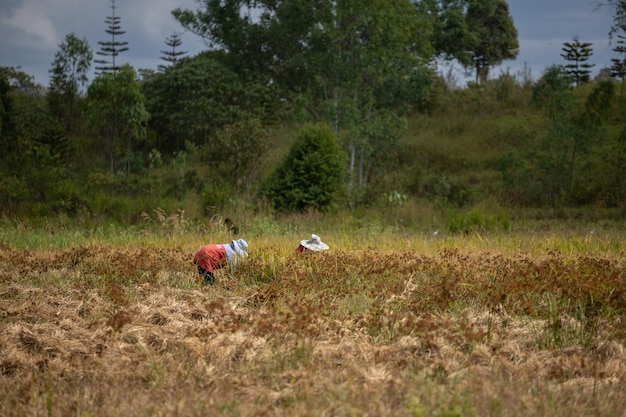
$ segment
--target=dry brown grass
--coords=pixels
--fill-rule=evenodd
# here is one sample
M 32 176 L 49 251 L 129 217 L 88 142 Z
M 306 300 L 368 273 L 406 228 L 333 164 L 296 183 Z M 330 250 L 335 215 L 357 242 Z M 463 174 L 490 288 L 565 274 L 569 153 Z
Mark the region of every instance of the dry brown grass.
M 190 262 L 192 254 L 178 248 L 124 249 L 94 245 L 63 250 L 20 250 L 0 246 L 0 400 L 3 415 L 152 416 L 266 415 L 279 416 L 615 416 L 626 415 L 626 288 L 623 256 L 567 256 L 555 251 L 538 256 L 444 249 L 428 256 L 408 251 L 334 251 L 309 257 L 282 256 L 271 248 L 259 249 L 235 270 L 218 272 L 216 286 L 201 288 Z

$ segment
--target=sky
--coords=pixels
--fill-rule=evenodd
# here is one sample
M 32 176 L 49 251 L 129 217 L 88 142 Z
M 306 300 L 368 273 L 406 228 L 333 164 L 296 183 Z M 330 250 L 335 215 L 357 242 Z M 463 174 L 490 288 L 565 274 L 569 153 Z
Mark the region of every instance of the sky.
M 46 86 L 49 82 L 49 70 L 61 43 L 67 34 L 72 32 L 80 38 L 86 38 L 97 59 L 96 53 L 100 48 L 97 42 L 111 39 L 105 32 L 109 25 L 104 20 L 112 14 L 110 0 L 0 0 L 0 66 L 20 67 L 21 71 L 34 76 L 37 83 Z M 581 42 L 592 42 L 593 54 L 588 62 L 595 64 L 591 71 L 593 77 L 600 69 L 611 66 L 611 59 L 617 57 L 607 36 L 612 22 L 611 10 L 605 8 L 596 9 L 597 0 L 508 0 L 510 14 L 517 29 L 520 49 L 517 59 L 506 61 L 491 70 L 491 77 L 506 72 L 515 75 L 528 74 L 534 79 L 539 78 L 548 66 L 567 63 L 561 56 L 563 43 L 572 41 L 576 35 Z M 128 43 L 129 50 L 119 55 L 116 63 L 128 63 L 136 69 L 155 69 L 166 62 L 160 59 L 162 51 L 170 49 L 164 42 L 175 32 L 180 33 L 182 44 L 177 50 L 186 51 L 188 56 L 193 56 L 207 48 L 201 38 L 184 30 L 170 13 L 175 8 L 198 10 L 197 0 L 116 0 L 116 16 L 120 17 L 121 27 L 126 33 L 115 38 Z M 465 81 L 464 75 L 456 65 L 439 67 L 443 73 L 451 68 L 460 84 Z

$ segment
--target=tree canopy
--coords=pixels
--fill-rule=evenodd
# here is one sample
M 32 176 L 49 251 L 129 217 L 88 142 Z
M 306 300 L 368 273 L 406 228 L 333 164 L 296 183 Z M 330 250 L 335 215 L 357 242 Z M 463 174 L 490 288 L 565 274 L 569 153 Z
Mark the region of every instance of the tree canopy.
M 100 137 L 105 140 L 105 148 L 109 156 L 111 173 L 115 171 L 117 156 L 126 154 L 124 167 L 126 174 L 130 172 L 130 163 L 131 153 L 134 145 L 145 138 L 145 125 L 149 118 L 149 114 L 145 109 L 145 97 L 141 94 L 136 73 L 133 68 L 128 65 L 124 65 L 115 73 L 105 73 L 98 76 L 88 88 L 88 113 L 91 124 Z
M 469 0 L 466 18 L 470 41 L 468 46 L 476 73 L 477 81 L 483 83 L 487 80 L 489 71 L 493 66 L 498 65 L 504 60 L 513 59 L 518 55 L 519 47 L 516 28 L 510 15 L 507 2 L 503 0 Z
M 436 56 L 445 60 L 456 60 L 466 68 L 474 68 L 477 82 L 483 83 L 487 80 L 490 69 L 506 60 L 515 59 L 519 51 L 518 34 L 508 8 L 508 3 L 504 0 L 424 0 L 416 2 L 418 10 L 429 16 L 433 27 L 432 41 Z
M 272 94 L 268 88 L 259 83 L 244 79 L 241 75 L 222 63 L 218 57 L 221 53 L 204 52 L 194 57 L 181 59 L 175 66 L 168 67 L 164 72 L 156 74 L 143 82 L 142 90 L 147 97 L 146 107 L 152 116 L 150 125 L 159 135 L 156 145 L 166 152 L 182 151 L 186 140 L 201 146 L 210 141 L 211 136 L 223 127 L 245 118 L 254 117 L 265 117 L 271 120 L 271 110 L 267 104 Z
M 74 33 L 68 33 L 60 44 L 50 70 L 50 83 L 47 96 L 51 112 L 61 121 L 67 135 L 71 136 L 73 132 L 74 120 L 79 112 L 79 100 L 80 90 L 88 81 L 87 75 L 90 68 L 93 55 L 86 38 L 80 38 Z

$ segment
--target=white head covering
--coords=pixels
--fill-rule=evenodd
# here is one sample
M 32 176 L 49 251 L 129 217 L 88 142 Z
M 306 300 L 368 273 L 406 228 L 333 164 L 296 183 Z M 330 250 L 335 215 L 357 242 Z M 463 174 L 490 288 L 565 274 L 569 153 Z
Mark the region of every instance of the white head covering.
M 236 253 L 237 254 L 241 256 L 247 256 L 248 244 L 244 239 L 236 239 L 238 240 L 233 240 L 230 245 L 231 247 Z
M 306 248 L 313 251 L 323 251 L 329 249 L 329 246 L 321 241 L 320 237 L 314 234 L 312 234 L 309 240 L 303 240 L 299 243 Z
M 223 245 L 227 255 L 229 262 L 236 262 L 236 257 L 246 257 L 247 255 L 248 243 L 244 239 L 232 240 L 231 243 Z

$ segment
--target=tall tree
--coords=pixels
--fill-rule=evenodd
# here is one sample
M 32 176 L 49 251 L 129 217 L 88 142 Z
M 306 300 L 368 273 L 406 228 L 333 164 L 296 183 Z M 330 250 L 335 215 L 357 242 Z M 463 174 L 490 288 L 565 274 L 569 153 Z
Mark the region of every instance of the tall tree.
M 577 86 L 590 81 L 591 68 L 595 65 L 587 62 L 593 53 L 592 43 L 580 42 L 579 38 L 575 36 L 572 42 L 564 42 L 561 55 L 568 63 L 565 67 L 567 73 L 574 81 Z
M 13 110 L 14 104 L 14 90 L 13 83 L 15 79 L 15 74 L 20 71 L 12 67 L 0 67 L 0 149 L 2 149 L 0 157 L 5 163 L 19 151 Z
M 399 65 L 398 57 L 419 55 L 427 62 L 431 57 L 430 32 L 423 29 L 427 22 L 418 20 L 419 16 L 409 0 L 357 2 L 353 0 L 263 0 L 259 1 L 245 0 L 203 0 L 201 9 L 196 11 L 176 9 L 173 13 L 176 19 L 188 30 L 200 36 L 213 48 L 227 52 L 224 56 L 229 65 L 243 74 L 263 74 L 267 84 L 284 88 L 283 94 L 291 92 L 299 98 L 319 86 L 321 71 L 340 73 L 340 69 L 334 70 L 332 65 L 340 65 L 351 71 L 344 78 L 351 77 L 356 72 L 350 63 L 342 62 L 337 53 L 343 53 L 343 58 L 351 58 L 353 64 L 360 60 L 360 68 L 367 64 L 366 57 L 357 51 L 371 50 L 370 62 L 375 62 L 374 47 L 379 47 L 379 63 L 383 62 L 391 69 L 394 64 Z M 379 44 L 386 41 L 387 48 Z M 392 54 L 397 57 L 393 60 L 389 59 Z
M 509 59 L 515 59 L 519 52 L 518 34 L 512 18 L 509 12 L 508 3 L 504 0 L 468 0 L 468 5 L 466 15 L 469 38 L 466 47 L 471 53 L 471 57 L 476 74 L 476 81 L 482 83 L 486 82 L 491 68 Z
M 165 44 L 171 49 L 165 50 L 161 50 L 162 56 L 159 58 L 169 63 L 169 67 L 175 65 L 183 56 L 187 54 L 187 51 L 183 51 L 176 49 L 182 45 L 182 41 L 179 33 L 173 32 L 167 39 L 166 37 Z M 160 71 L 164 71 L 168 67 L 165 65 L 159 65 L 158 68 Z
M 112 15 L 107 17 L 105 21 L 109 27 L 104 31 L 112 37 L 109 41 L 99 41 L 98 44 L 102 47 L 95 54 L 106 57 L 110 57 L 110 60 L 106 59 L 95 60 L 94 62 L 99 65 L 94 68 L 100 72 L 111 72 L 115 73 L 120 67 L 116 62 L 116 58 L 119 54 L 128 50 L 128 42 L 117 40 L 117 37 L 126 33 L 121 30 L 121 18 L 115 14 L 116 7 L 115 0 L 111 0 Z
M 141 94 L 137 76 L 133 68 L 126 64 L 119 68 L 116 73 L 104 73 L 97 76 L 88 88 L 88 115 L 91 124 L 106 142 L 106 150 L 109 157 L 111 173 L 115 172 L 117 156 L 123 155 L 125 173 L 130 174 L 133 146 L 145 138 L 145 126 L 150 116 L 145 108 L 145 97 Z
M 77 102 L 79 98 L 81 86 L 85 85 L 88 80 L 87 74 L 90 68 L 93 55 L 86 38 L 81 39 L 73 33 L 68 33 L 59 45 L 59 49 L 56 53 L 50 71 L 50 83 L 47 95 L 49 107 L 52 114 L 60 120 L 64 127 L 65 132 L 70 140 L 73 133 L 73 123 L 77 116 Z
M 610 68 L 610 75 L 622 81 L 622 92 L 624 86 L 626 83 L 626 36 L 621 35 L 617 35 L 616 45 L 613 49 L 613 51 L 621 55 L 621 57 L 612 59 L 612 64 Z
M 43 87 L 34 83 L 33 77 L 14 67 L 0 67 L 0 211 L 17 210 L 20 206 L 29 205 L 34 201 L 44 201 L 61 183 L 62 173 L 68 170 L 55 170 L 55 161 L 51 154 L 56 150 L 41 141 L 55 122 L 48 111 Z

